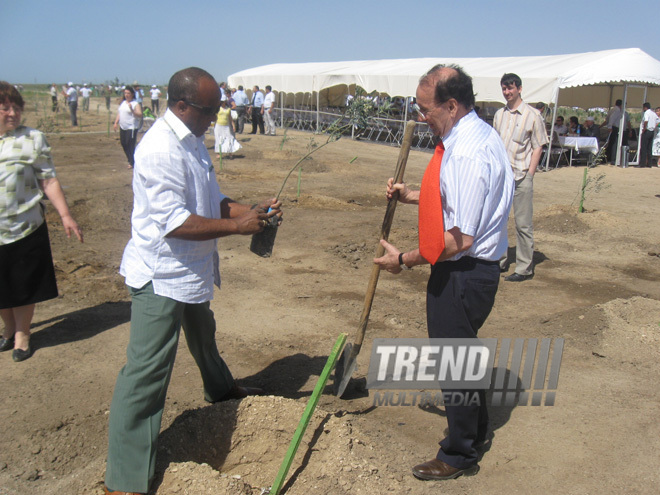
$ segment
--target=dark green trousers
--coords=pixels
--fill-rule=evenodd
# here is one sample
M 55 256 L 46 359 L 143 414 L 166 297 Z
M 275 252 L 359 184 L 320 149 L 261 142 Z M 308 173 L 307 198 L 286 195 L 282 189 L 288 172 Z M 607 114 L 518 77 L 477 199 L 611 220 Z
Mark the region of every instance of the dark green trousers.
M 105 482 L 110 490 L 146 493 L 154 475 L 157 443 L 167 391 L 175 359 L 180 330 L 183 325 L 188 347 L 200 370 L 204 386 L 204 398 L 211 403 L 223 398 L 234 384 L 234 380 L 226 364 L 218 353 L 215 337 L 215 321 L 209 303 L 193 304 L 182 303 L 166 297 L 155 295 L 151 282 L 139 289 L 129 288 L 132 298 L 130 338 L 127 350 L 127 362 L 118 375 L 111 406 L 109 422 L 109 444 Z

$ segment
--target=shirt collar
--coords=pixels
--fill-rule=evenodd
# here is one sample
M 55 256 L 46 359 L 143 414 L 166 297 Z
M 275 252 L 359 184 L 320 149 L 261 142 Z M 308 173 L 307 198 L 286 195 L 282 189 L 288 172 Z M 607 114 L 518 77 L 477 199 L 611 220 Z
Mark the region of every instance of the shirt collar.
M 465 128 L 471 125 L 475 122 L 475 119 L 479 119 L 474 110 L 471 110 L 470 112 L 458 120 L 450 130 L 448 134 L 443 137 L 442 141 L 444 146 L 446 150 L 451 147 L 456 140 L 459 133 Z
M 164 119 L 176 136 L 179 141 L 183 141 L 186 137 L 190 136 L 194 136 L 193 134 L 183 122 L 168 108 L 164 116 Z
M 527 105 L 525 101 L 521 101 L 521 102 L 515 110 L 511 110 L 507 105 L 504 106 L 505 110 L 506 111 L 512 113 L 517 113 L 522 114 L 524 110 Z

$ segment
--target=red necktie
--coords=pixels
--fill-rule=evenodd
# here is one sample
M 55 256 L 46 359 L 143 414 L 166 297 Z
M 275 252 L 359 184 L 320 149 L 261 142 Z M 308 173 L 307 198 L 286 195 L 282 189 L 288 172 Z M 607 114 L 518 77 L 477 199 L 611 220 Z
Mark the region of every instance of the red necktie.
M 440 168 L 445 146 L 440 142 L 436 147 L 435 152 L 424 174 L 420 191 L 419 206 L 419 219 L 418 223 L 419 233 L 419 247 L 421 255 L 433 266 L 444 249 L 444 229 L 442 203 L 440 191 Z

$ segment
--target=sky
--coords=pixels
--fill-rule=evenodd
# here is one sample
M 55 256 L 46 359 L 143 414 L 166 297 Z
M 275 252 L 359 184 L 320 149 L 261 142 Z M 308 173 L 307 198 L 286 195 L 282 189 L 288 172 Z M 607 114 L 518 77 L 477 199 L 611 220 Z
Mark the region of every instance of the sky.
M 660 0 L 526 1 L 497 0 L 409 1 L 379 0 L 292 1 L 238 0 L 232 2 L 192 0 L 181 1 L 0 0 L 0 78 L 16 84 L 83 82 L 100 83 L 117 79 L 124 83 L 166 84 L 172 74 L 185 67 L 198 66 L 212 73 L 219 82 L 238 71 L 267 64 L 428 57 L 475 57 L 552 55 L 635 47 L 660 60 L 660 36 L 653 26 L 660 12 Z

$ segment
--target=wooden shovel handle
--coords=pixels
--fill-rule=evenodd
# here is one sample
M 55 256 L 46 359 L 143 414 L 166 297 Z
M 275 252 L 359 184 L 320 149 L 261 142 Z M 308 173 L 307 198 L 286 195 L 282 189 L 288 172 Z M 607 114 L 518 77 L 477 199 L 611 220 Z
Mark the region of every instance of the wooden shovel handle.
M 364 337 L 379 276 L 381 270 L 379 265 L 374 264 L 372 270 L 364 302 L 363 310 L 351 353 L 355 356 L 359 353 Z M 403 138 L 394 175 L 394 180 L 396 184 L 402 182 L 407 162 L 415 128 L 415 121 L 408 121 L 406 124 Z M 392 222 L 398 200 L 399 192 L 396 190 L 392 197 L 388 202 L 385 215 L 381 229 L 381 239 L 388 240 L 389 235 Z M 375 257 L 379 258 L 384 255 L 385 249 L 379 241 Z

